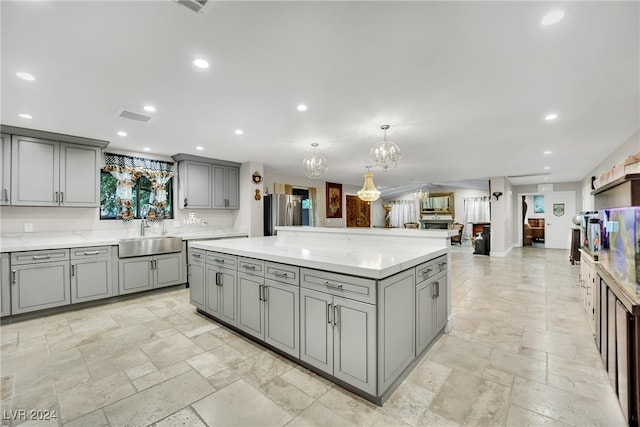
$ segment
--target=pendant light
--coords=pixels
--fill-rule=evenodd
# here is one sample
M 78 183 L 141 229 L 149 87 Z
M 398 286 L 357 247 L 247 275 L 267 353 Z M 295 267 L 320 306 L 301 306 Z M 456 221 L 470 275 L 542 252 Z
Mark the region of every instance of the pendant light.
M 396 144 L 387 140 L 386 132 L 391 127 L 388 125 L 383 125 L 379 127 L 384 131 L 384 140 L 376 144 L 371 148 L 370 155 L 376 166 L 378 166 L 385 170 L 396 167 L 401 157 L 400 150 Z
M 311 143 L 312 147 L 314 147 L 313 153 L 305 157 L 303 161 L 303 165 L 306 176 L 313 179 L 317 179 L 325 175 L 327 168 L 327 164 L 326 159 L 317 152 L 318 143 Z
M 377 200 L 380 196 L 381 192 L 377 190 L 373 181 L 373 175 L 370 171 L 370 166 L 366 166 L 367 168 L 367 173 L 364 174 L 364 183 L 363 188 L 356 193 L 360 199 L 364 201 L 371 202 Z

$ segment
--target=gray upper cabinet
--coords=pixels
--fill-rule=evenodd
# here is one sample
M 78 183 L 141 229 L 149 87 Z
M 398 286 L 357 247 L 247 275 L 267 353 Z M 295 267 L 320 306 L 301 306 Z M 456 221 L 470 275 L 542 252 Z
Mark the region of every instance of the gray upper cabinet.
M 0 134 L 0 141 L 1 145 L 0 150 L 0 192 L 1 190 L 0 198 L 0 205 L 10 205 L 11 175 L 11 139 L 9 134 Z
M 236 163 L 179 153 L 172 157 L 178 162 L 178 199 L 180 208 L 203 209 L 239 209 L 239 178 L 240 164 Z
M 100 147 L 86 146 L 30 137 L 13 135 L 11 149 L 11 204 L 18 206 L 54 206 L 99 207 L 99 179 Z
M 235 167 L 213 165 L 213 208 L 218 209 L 239 209 L 239 168 Z

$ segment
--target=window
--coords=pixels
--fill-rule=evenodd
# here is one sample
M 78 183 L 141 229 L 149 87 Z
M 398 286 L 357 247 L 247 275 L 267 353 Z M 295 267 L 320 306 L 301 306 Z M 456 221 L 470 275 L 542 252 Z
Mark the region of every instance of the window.
M 113 175 L 108 172 L 102 171 L 101 174 L 100 188 L 101 196 L 100 219 L 117 219 L 119 213 L 121 208 L 117 201 L 116 190 L 117 184 L 117 180 Z M 134 183 L 132 191 L 133 200 L 132 207 L 134 218 L 139 219 L 147 216 L 149 209 L 153 209 L 152 190 L 152 182 L 145 176 L 140 176 Z M 167 191 L 167 211 L 169 214 L 168 219 L 173 218 L 172 193 L 172 178 L 166 183 Z

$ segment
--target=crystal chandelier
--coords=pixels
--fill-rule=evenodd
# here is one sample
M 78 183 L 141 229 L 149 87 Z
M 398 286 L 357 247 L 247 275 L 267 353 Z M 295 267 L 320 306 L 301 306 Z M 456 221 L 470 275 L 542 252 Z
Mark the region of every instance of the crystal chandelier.
M 317 179 L 325 175 L 327 168 L 327 164 L 326 159 L 317 152 L 318 143 L 313 143 L 311 144 L 314 148 L 313 154 L 306 156 L 303 161 L 303 165 L 306 176 L 313 179 Z
M 384 140 L 376 144 L 371 148 L 370 155 L 376 166 L 378 166 L 385 170 L 396 167 L 401 157 L 400 150 L 396 144 L 387 140 L 386 133 L 390 126 L 388 125 L 383 125 L 380 127 L 384 132 Z
M 377 200 L 380 196 L 381 192 L 377 190 L 373 181 L 373 175 L 370 171 L 370 166 L 367 166 L 367 173 L 364 174 L 364 183 L 363 188 L 356 193 L 360 199 L 364 201 L 371 202 Z

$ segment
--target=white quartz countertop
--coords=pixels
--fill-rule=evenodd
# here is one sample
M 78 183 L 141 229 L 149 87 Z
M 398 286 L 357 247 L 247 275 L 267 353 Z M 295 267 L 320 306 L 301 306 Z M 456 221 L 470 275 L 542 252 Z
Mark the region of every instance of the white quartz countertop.
M 295 233 L 301 235 L 310 233 L 317 234 L 321 233 L 326 234 L 344 234 L 353 235 L 384 236 L 412 237 L 419 238 L 447 238 L 458 235 L 458 230 L 438 229 L 419 229 L 387 228 L 380 227 L 370 228 L 355 228 L 333 227 L 288 226 L 276 226 L 275 231 L 280 232 Z
M 120 239 L 138 237 L 130 233 L 119 233 L 111 231 L 76 231 L 72 232 L 56 232 L 10 233 L 0 235 L 0 252 L 12 252 L 53 249 L 110 245 L 117 245 Z M 230 229 L 205 229 L 199 230 L 180 229 L 168 232 L 165 236 L 171 236 L 180 237 L 184 240 L 204 240 L 237 237 L 246 237 L 249 233 Z M 148 234 L 148 237 L 154 237 L 156 234 Z
M 255 237 L 244 239 L 227 239 L 208 241 L 189 242 L 189 247 L 304 267 L 376 279 L 382 279 L 449 252 L 448 248 L 430 239 L 422 240 L 410 238 L 406 239 L 378 237 L 376 239 L 364 238 L 359 239 L 336 235 L 331 238 L 316 239 L 312 237 L 280 236 Z

